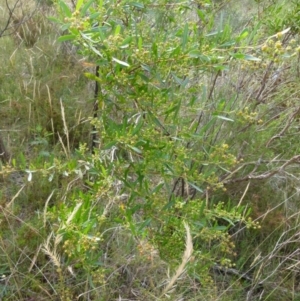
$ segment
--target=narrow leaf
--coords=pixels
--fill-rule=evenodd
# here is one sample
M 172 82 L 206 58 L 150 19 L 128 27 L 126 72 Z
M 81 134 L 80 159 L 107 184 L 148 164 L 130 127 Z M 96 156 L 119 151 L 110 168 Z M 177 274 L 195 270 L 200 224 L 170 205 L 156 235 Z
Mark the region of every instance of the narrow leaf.
M 258 58 L 251 55 L 245 55 L 244 59 L 250 61 L 260 61 L 262 60 Z
M 129 46 L 132 40 L 132 38 L 133 37 L 129 36 L 125 38 L 122 43 L 120 47 L 121 47 L 121 48 L 126 46 L 127 48 Z
M 99 17 L 101 13 L 99 12 L 94 12 L 96 13 L 91 13 L 93 14 L 89 15 L 89 19 L 92 20 L 96 19 L 97 17 L 98 19 L 98 15 Z
M 83 0 L 77 0 L 76 7 L 76 11 L 78 11 L 81 7 L 83 3 Z
M 74 34 L 70 35 L 65 35 L 58 38 L 58 41 L 61 42 L 72 40 L 74 40 L 76 37 L 76 35 L 72 35 Z
M 128 67 L 131 66 L 126 62 L 122 61 L 114 57 L 113 56 L 112 60 L 121 65 Z
M 142 37 L 140 36 L 138 40 L 138 46 L 140 52 L 142 49 L 143 42 L 142 41 Z
M 203 193 L 203 190 L 197 186 L 190 182 L 187 183 L 199 192 L 202 193 Z
M 118 24 L 116 27 L 115 31 L 115 35 L 118 35 L 119 34 L 121 30 L 121 26 Z
M 231 53 L 231 56 L 236 59 L 245 59 L 245 54 L 241 53 Z
M 132 132 L 132 135 L 138 134 L 142 127 L 144 123 L 143 118 L 140 118 L 138 122 L 134 128 Z
M 151 192 L 152 194 L 157 193 L 158 193 L 165 184 L 163 183 L 159 183 Z
M 188 53 L 189 57 L 194 58 L 198 58 L 203 54 L 198 50 L 192 50 Z
M 219 31 L 215 31 L 205 35 L 205 37 L 209 37 L 217 35 L 223 32 L 223 30 Z
M 94 53 L 101 57 L 103 56 L 95 47 L 90 44 L 89 46 Z
M 224 48 L 233 46 L 237 43 L 233 40 L 232 41 L 228 41 L 220 45 L 219 44 L 219 48 Z
M 61 9 L 67 17 L 71 17 L 72 15 L 71 11 L 67 4 L 64 2 L 60 0 L 59 3 L 59 5 Z
M 185 49 L 186 44 L 187 44 L 189 32 L 188 24 L 186 22 L 184 29 L 182 37 L 182 49 Z
M 243 31 L 238 38 L 240 40 L 242 40 L 246 38 L 249 34 L 248 30 L 247 29 L 243 30 Z
M 202 21 L 205 22 L 205 13 L 201 10 L 197 10 L 197 14 Z
M 136 147 L 130 145 L 126 145 L 135 152 L 139 154 L 142 154 L 142 151 Z
M 54 17 L 47 17 L 47 19 L 53 22 L 60 24 L 62 22 L 60 20 Z
M 224 116 L 217 115 L 216 117 L 223 120 L 227 121 L 234 122 L 234 120 L 226 117 Z
M 89 0 L 82 8 L 81 12 L 81 16 L 84 16 L 89 8 L 95 1 L 96 0 Z
M 129 4 L 137 8 L 142 9 L 144 8 L 144 4 L 142 3 L 132 2 Z
M 104 150 L 110 149 L 111 148 L 115 146 L 116 146 L 117 142 L 118 141 L 112 141 L 110 142 L 103 147 Z
M 155 57 L 156 58 L 158 58 L 158 48 L 156 43 L 154 42 L 152 45 L 151 49 L 153 54 Z

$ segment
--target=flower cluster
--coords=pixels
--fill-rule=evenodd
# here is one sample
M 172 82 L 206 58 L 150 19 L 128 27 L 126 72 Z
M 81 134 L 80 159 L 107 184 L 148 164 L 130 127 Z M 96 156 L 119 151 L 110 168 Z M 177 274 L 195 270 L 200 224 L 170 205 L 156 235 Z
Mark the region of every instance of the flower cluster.
M 263 121 L 260 119 L 258 119 L 258 113 L 256 112 L 250 111 L 249 107 L 245 107 L 244 109 L 240 110 L 236 113 L 237 116 L 239 121 L 243 123 L 250 124 L 256 124 L 254 123 L 261 124 Z

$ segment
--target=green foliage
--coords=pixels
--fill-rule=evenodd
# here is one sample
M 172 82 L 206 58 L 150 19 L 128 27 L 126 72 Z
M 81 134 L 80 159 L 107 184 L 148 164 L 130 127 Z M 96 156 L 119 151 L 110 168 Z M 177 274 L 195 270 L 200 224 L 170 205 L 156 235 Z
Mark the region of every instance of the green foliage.
M 59 1 L 58 5 L 64 30 L 68 30 L 67 34 L 61 37 L 61 41 L 72 40 L 82 54 L 99 67 L 99 75 L 85 73 L 86 77 L 96 82 L 99 88 L 97 98 L 98 116 L 91 121 L 97 133 L 97 146 L 91 159 L 84 153 L 83 158 L 88 169 L 90 193 L 75 195 L 73 201 L 55 212 L 62 224 L 57 233 L 62 234 L 65 240 L 64 249 L 69 258 L 89 269 L 94 265 L 93 261 L 99 254 L 92 255 L 97 242 L 102 240 L 102 223 L 109 217 L 109 222 L 129 229 L 138 240 L 147 238 L 158 248 L 163 259 L 172 264 L 180 259 L 184 248 L 182 220 L 188 221 L 202 250 L 199 254 L 208 258 L 209 266 L 219 262 L 226 265 L 228 254 L 232 254 L 234 245 L 226 231 L 237 222 L 251 227 L 256 224 L 246 219 L 247 213 L 234 205 L 225 207 L 220 203 L 213 208 L 205 198 L 205 192 L 225 189 L 218 178 L 222 173 L 235 167 L 239 162 L 226 143 L 226 137 L 222 138 L 218 135 L 228 123 L 234 122 L 234 112 L 229 108 L 230 104 L 223 99 L 214 104 L 210 100 L 205 82 L 206 76 L 218 76 L 219 72 L 228 69 L 228 63 L 231 58 L 258 61 L 255 57 L 241 53 L 233 55 L 234 47 L 247 36 L 245 31 L 234 36 L 229 26 L 210 32 L 212 26 L 201 25 L 201 17 L 198 23 L 193 20 L 193 13 L 203 13 L 196 6 L 177 3 L 171 5 L 163 2 L 155 4 L 126 2 L 119 4 L 89 1 L 85 3 L 79 1 L 73 13 L 64 1 Z M 250 121 L 255 123 L 257 119 L 255 113 Z M 76 240 L 78 245 L 76 249 L 71 247 Z M 161 10 L 165 5 L 169 7 L 169 11 Z M 219 251 L 212 252 L 212 245 Z

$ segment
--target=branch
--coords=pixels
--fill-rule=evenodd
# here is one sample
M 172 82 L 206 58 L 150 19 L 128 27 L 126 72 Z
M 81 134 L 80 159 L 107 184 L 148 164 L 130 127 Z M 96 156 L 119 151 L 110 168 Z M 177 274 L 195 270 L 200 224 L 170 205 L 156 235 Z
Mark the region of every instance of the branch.
M 6 6 L 9 12 L 9 16 L 7 21 L 5 25 L 3 30 L 1 30 L 0 35 L 1 38 L 3 36 L 5 31 L 8 30 L 9 27 L 11 23 L 13 18 L 13 14 L 20 0 L 17 0 L 14 5 L 12 9 L 9 7 L 8 0 L 6 0 Z
M 291 116 L 288 120 L 285 126 L 279 133 L 275 135 L 267 142 L 266 147 L 269 147 L 270 143 L 277 138 L 279 138 L 283 136 L 284 134 L 288 129 L 292 123 L 292 122 L 297 114 L 299 113 L 300 109 L 300 108 L 299 106 L 296 110 Z
M 264 174 L 257 175 L 253 175 L 253 172 L 252 172 L 248 175 L 244 177 L 235 179 L 231 179 L 223 181 L 223 184 L 228 184 L 246 181 L 254 179 L 255 180 L 262 180 L 267 179 L 278 173 L 282 171 L 289 165 L 293 163 L 300 163 L 300 155 L 296 155 L 287 161 L 280 167 L 272 171 L 263 173 Z M 234 171 L 231 175 L 236 172 Z M 238 170 L 240 169 L 239 167 Z

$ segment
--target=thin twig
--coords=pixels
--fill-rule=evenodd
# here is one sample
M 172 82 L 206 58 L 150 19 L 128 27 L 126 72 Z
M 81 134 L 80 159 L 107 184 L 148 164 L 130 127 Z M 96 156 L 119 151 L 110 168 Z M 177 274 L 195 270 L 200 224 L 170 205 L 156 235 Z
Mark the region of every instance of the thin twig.
M 284 134 L 288 129 L 292 123 L 292 122 L 295 117 L 299 113 L 300 109 L 300 107 L 298 107 L 295 112 L 291 115 L 287 122 L 285 126 L 279 133 L 275 135 L 267 142 L 266 147 L 269 147 L 270 143 L 277 138 L 279 138 L 283 136 Z
M 262 180 L 267 179 L 280 172 L 284 170 L 286 166 L 287 166 L 293 163 L 300 163 L 300 155 L 296 155 L 287 161 L 280 167 L 272 171 L 257 175 L 253 175 L 253 172 L 244 177 L 235 179 L 231 179 L 224 181 L 223 180 L 223 184 L 228 184 L 241 182 L 251 180 Z

